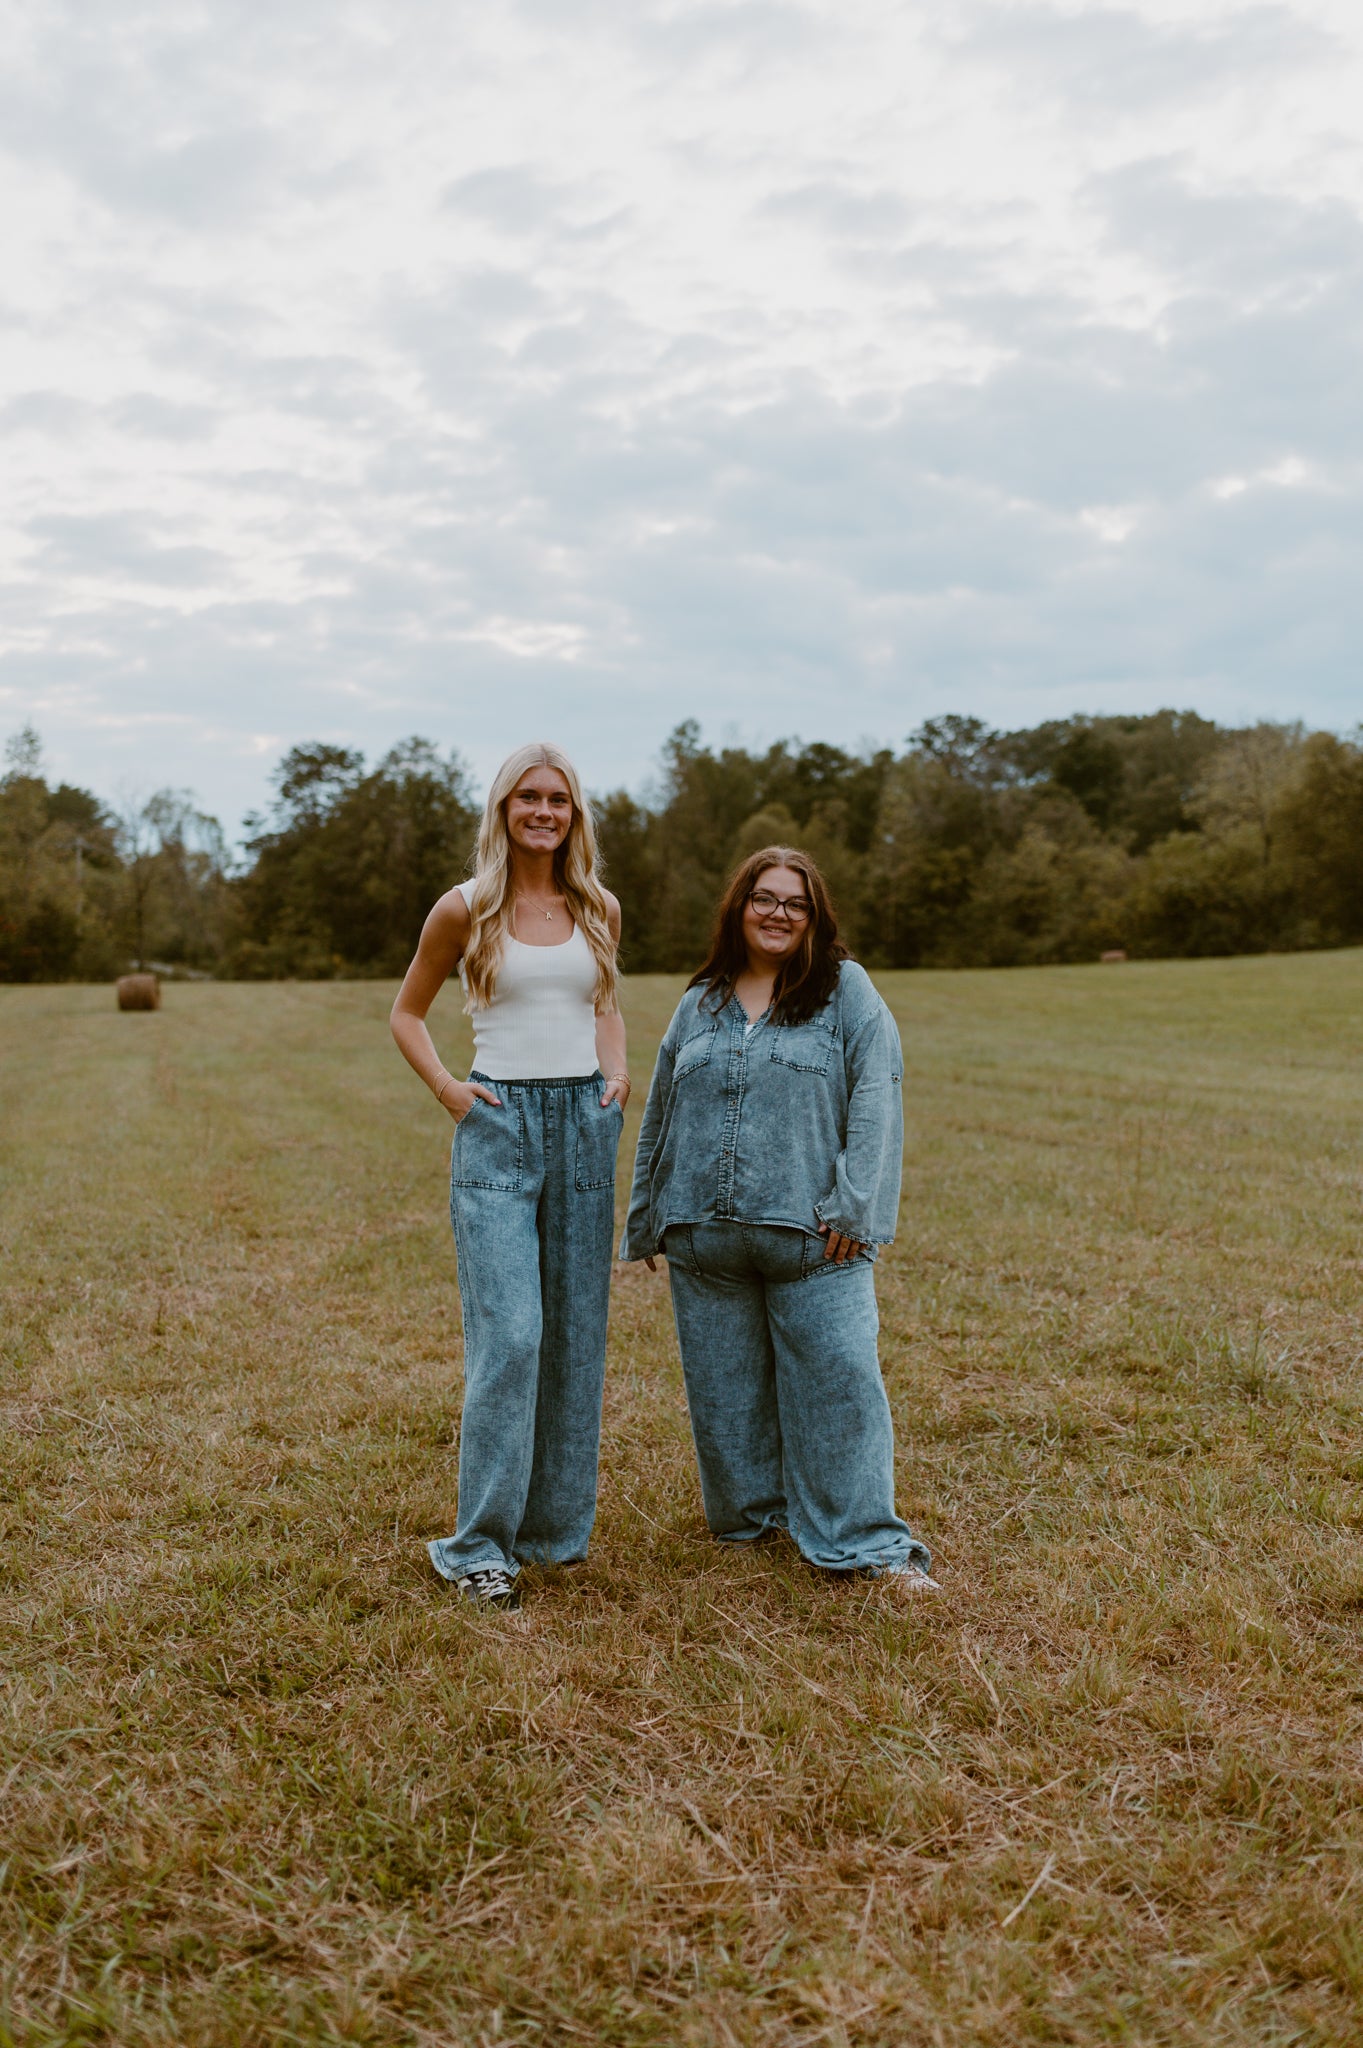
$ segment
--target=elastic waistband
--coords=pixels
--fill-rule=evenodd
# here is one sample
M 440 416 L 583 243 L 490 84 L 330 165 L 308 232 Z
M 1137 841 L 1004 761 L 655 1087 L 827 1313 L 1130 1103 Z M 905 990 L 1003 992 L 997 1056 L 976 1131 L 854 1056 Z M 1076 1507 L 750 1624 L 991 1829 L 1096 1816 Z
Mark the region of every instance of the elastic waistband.
M 600 1072 L 583 1076 L 539 1078 L 495 1078 L 474 1069 L 468 1079 L 496 1089 L 568 1090 L 601 1083 L 604 1079 Z

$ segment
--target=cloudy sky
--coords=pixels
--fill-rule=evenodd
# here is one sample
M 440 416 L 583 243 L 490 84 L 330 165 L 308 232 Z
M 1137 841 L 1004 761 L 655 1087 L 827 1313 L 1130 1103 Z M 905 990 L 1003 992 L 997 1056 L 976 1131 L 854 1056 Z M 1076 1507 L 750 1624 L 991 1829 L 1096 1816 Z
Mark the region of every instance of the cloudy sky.
M 480 777 L 526 736 L 560 738 L 596 789 L 644 780 L 665 732 L 690 715 L 713 737 L 900 741 L 924 716 L 956 708 L 1011 726 L 1076 711 L 1189 706 L 1226 720 L 1296 717 L 1341 729 L 1363 717 L 1360 349 L 1363 333 L 1363 13 L 1353 0 L 1044 5 L 1003 0 L 440 0 L 0 1 L 4 254 L 0 280 L 0 736 L 31 719 L 55 773 L 102 789 L 188 785 L 233 828 L 288 743 L 320 737 L 378 752 L 411 732 L 460 749 Z

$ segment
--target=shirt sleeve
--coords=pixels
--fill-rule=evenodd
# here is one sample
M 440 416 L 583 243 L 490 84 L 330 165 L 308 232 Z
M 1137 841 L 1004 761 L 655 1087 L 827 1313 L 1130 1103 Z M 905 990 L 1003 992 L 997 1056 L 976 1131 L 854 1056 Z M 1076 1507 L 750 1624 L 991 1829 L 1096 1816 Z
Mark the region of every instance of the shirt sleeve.
M 833 1187 L 816 1206 L 816 1215 L 833 1230 L 862 1243 L 888 1244 L 894 1238 L 900 1194 L 904 1135 L 902 1094 L 903 1054 L 895 1020 L 877 991 L 869 1011 L 843 1041 L 849 1095 L 845 1145 L 836 1162 Z
M 656 1254 L 659 1248 L 653 1240 L 651 1218 L 653 1168 L 672 1093 L 675 1053 L 671 1042 L 676 1019 L 659 1047 L 642 1119 L 636 1150 L 628 1210 L 620 1251 L 621 1260 L 631 1261 Z

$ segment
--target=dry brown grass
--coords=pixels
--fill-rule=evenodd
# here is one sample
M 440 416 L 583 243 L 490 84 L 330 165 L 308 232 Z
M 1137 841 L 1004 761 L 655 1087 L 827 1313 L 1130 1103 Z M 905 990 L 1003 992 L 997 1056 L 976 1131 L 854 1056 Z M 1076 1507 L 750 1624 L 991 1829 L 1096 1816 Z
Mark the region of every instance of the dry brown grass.
M 704 1536 L 662 1276 L 618 1274 L 601 1516 L 589 1565 L 536 1578 L 520 1623 L 465 1613 L 429 1578 L 420 1539 L 450 1521 L 459 1343 L 442 1125 L 388 1044 L 380 986 L 173 987 L 160 1014 L 120 1017 L 107 990 L 0 989 L 4 1634 L 0 1721 L 0 2042 L 157 2044 L 402 2043 L 1335 2043 L 1363 2038 L 1360 1255 L 1363 957 L 885 978 L 908 1048 L 910 1129 L 903 1235 L 881 1271 L 885 1361 L 897 1423 L 902 1505 L 936 1550 L 949 1602 L 908 1615 L 819 1583 L 781 1546 L 734 1554 Z M 676 984 L 630 985 L 636 1071 L 644 1075 Z M 439 1028 L 451 1066 L 467 1048 L 450 1002 Z

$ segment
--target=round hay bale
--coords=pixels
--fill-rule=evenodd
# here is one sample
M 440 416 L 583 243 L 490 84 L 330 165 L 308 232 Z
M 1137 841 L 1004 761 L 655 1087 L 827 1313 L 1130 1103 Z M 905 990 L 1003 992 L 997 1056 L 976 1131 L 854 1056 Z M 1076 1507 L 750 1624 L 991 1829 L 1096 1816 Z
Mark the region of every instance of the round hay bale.
M 1128 957 L 1127 952 L 1123 949 L 1116 948 L 1102 951 L 1100 958 L 1101 964 L 1113 964 L 1126 962 Z
M 145 973 L 133 973 L 118 978 L 116 986 L 119 1011 L 159 1010 L 161 1000 L 159 979 L 153 974 Z

